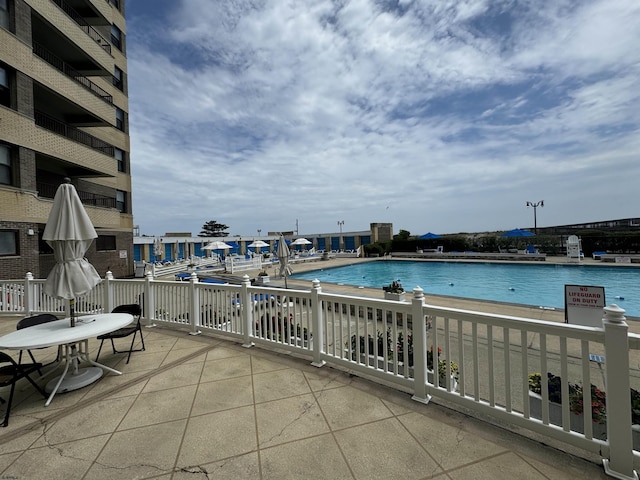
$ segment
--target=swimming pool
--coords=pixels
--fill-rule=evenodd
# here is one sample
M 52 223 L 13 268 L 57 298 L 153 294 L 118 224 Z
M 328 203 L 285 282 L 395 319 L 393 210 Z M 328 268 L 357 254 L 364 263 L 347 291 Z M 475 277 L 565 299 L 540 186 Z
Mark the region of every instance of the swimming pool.
M 310 271 L 293 275 L 292 278 L 312 280 L 317 278 L 322 282 L 377 288 L 390 284 L 394 280 L 399 280 L 408 293 L 416 286 L 420 286 L 426 293 L 547 307 L 564 309 L 564 285 L 605 286 L 606 304 L 615 303 L 626 310 L 626 315 L 640 317 L 640 268 L 573 265 L 478 263 L 388 261 L 374 261 L 339 267 Z

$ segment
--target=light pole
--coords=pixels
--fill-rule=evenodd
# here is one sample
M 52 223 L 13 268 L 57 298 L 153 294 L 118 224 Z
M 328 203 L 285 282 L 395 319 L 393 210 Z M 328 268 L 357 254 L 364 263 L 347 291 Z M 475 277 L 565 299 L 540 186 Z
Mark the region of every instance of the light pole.
M 343 220 L 337 222 L 338 225 L 340 230 L 339 245 L 339 249 L 342 250 L 343 244 L 342 232 L 342 228 L 345 222 Z
M 537 202 L 533 202 L 527 201 L 526 204 L 527 207 L 533 207 L 534 213 L 534 232 L 537 236 L 537 213 L 536 211 L 538 206 L 543 207 L 544 207 L 544 201 L 542 200 Z

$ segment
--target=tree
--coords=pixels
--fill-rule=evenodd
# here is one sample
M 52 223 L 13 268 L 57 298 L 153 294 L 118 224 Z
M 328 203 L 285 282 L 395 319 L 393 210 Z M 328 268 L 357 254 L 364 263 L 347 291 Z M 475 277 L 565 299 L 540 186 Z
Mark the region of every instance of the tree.
M 393 240 L 408 240 L 410 236 L 410 232 L 406 230 L 401 229 L 398 234 L 393 236 Z
M 218 223 L 214 219 L 205 223 L 202 227 L 202 231 L 197 235 L 200 237 L 223 237 L 228 236 L 228 232 L 225 231 L 230 227 L 226 225 Z

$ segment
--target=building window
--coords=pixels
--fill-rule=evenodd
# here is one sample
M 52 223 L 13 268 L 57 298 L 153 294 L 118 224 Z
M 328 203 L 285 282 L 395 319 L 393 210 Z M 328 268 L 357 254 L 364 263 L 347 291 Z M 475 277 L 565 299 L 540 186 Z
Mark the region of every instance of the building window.
M 110 4 L 114 6 L 115 8 L 119 10 L 120 8 L 120 1 L 118 0 L 108 0 Z
M 120 90 L 123 91 L 124 89 L 123 75 L 124 75 L 123 71 L 118 67 L 114 65 L 113 85 Z
M 125 112 L 121 109 L 117 107 L 116 108 L 116 128 L 117 128 L 122 131 L 125 131 Z
M 8 0 L 0 0 L 0 27 L 9 30 L 10 25 L 9 24 L 9 11 Z
M 116 251 L 116 237 L 113 235 L 99 235 L 95 242 L 97 251 Z
M 15 256 L 19 255 L 19 250 L 18 231 L 14 230 L 0 230 L 0 256 Z
M 111 43 L 115 46 L 120 50 L 122 51 L 122 32 L 117 26 L 113 25 L 111 27 Z
M 9 185 L 13 185 L 11 162 L 11 149 L 6 145 L 0 143 L 0 184 Z
M 122 150 L 116 147 L 114 147 L 114 155 L 116 159 L 117 163 L 117 170 L 120 172 L 126 172 L 125 159 L 125 152 Z
M 120 190 L 116 190 L 116 208 L 122 213 L 126 213 L 126 192 Z
M 10 108 L 10 93 L 9 72 L 6 68 L 0 65 L 0 105 L 3 105 Z

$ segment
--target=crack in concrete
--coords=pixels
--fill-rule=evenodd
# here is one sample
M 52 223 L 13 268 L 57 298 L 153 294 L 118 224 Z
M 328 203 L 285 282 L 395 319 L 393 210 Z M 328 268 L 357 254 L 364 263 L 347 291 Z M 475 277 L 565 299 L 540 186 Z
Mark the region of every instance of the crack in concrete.
M 306 400 L 302 406 L 302 412 L 288 423 L 284 425 L 280 432 L 274 435 L 270 438 L 264 441 L 262 445 L 266 445 L 272 441 L 276 438 L 283 436 L 286 430 L 292 425 L 298 421 L 304 416 L 308 414 L 312 409 L 314 405 Z

